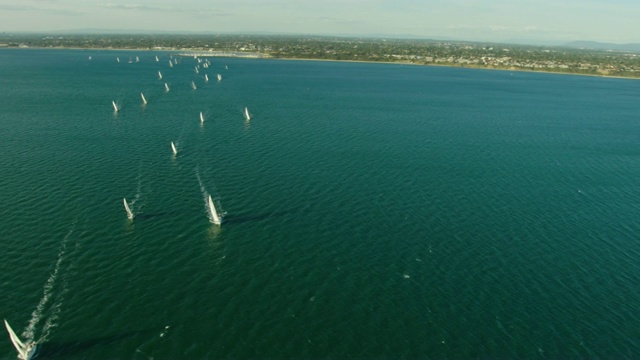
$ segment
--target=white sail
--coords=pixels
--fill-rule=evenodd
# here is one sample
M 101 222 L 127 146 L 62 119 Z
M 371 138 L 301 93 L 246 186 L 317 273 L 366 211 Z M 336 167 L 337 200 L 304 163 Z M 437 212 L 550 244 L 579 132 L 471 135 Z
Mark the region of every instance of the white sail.
M 206 82 L 210 81 L 209 80 L 208 76 L 206 73 L 204 76 Z
M 199 73 L 199 70 L 197 66 L 195 67 L 194 68 L 195 73 Z
M 155 61 L 158 62 L 159 60 L 158 56 L 155 56 Z
M 169 91 L 169 87 L 167 83 L 163 84 L 165 85 L 165 90 L 168 91 Z
M 194 90 L 198 88 L 196 86 L 193 80 L 191 83 L 191 85 Z
M 35 354 L 35 350 L 36 350 L 34 346 L 30 344 L 24 344 L 15 333 L 8 323 L 5 318 L 4 323 L 10 337 L 11 341 L 19 354 L 19 358 L 24 360 L 28 360 L 33 358 Z
M 120 62 L 120 58 L 118 57 L 116 57 L 116 61 L 119 63 Z
M 127 215 L 127 216 L 129 219 L 133 219 L 134 217 L 134 215 L 129 206 L 126 200 L 126 198 L 123 198 L 123 202 Z
M 159 70 L 158 73 L 159 80 L 162 80 L 163 76 L 162 78 L 162 74 Z
M 112 101 L 112 105 L 114 109 L 115 112 L 118 112 L 119 110 L 115 102 L 116 101 Z
M 222 80 L 222 75 L 218 73 L 217 76 L 217 80 L 220 81 Z
M 169 67 L 173 67 L 173 63 L 170 59 L 169 62 Z
M 244 111 L 244 115 L 246 120 L 250 120 L 251 118 L 251 116 L 250 115 L 247 107 L 245 107 Z
M 140 57 L 136 56 L 136 62 L 139 62 L 139 58 Z
M 173 142 L 171 142 L 171 147 L 174 155 L 177 155 L 177 150 Z
M 146 105 L 148 103 L 143 93 L 141 93 L 141 97 L 144 105 L 145 104 Z
M 202 112 L 200 112 L 199 116 L 200 114 L 200 122 L 203 123 L 204 121 L 204 117 Z
M 208 205 L 211 216 L 211 222 L 217 225 L 219 225 L 221 224 L 221 220 L 215 208 L 214 204 L 210 195 L 208 197 Z

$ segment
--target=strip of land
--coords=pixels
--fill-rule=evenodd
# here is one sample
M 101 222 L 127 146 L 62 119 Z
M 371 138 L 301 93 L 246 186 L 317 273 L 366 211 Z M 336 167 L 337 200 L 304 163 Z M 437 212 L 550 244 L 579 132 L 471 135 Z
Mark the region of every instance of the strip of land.
M 93 35 L 10 34 L 4 33 L 0 35 L 0 47 L 74 48 L 93 49 L 135 49 L 195 52 L 201 55 L 225 56 L 262 57 L 285 59 L 303 59 L 402 63 L 422 65 L 439 65 L 465 67 L 562 73 L 631 78 L 640 78 L 640 53 L 629 51 L 541 46 L 405 39 L 359 38 L 309 36 L 189 35 L 125 35 L 119 34 Z

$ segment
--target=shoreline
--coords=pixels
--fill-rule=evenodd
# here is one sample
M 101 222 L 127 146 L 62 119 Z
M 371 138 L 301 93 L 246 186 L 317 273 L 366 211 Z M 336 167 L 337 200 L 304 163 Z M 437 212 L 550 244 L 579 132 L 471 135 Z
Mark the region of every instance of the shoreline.
M 465 66 L 441 64 L 422 64 L 410 62 L 403 62 L 397 61 L 393 62 L 379 61 L 355 60 L 345 60 L 323 59 L 301 58 L 288 58 L 266 57 L 262 59 L 305 61 L 315 61 L 338 62 L 370 63 L 373 64 L 395 64 L 399 65 L 422 66 L 445 67 L 450 68 L 473 69 L 482 70 L 503 71 L 535 73 L 541 73 L 563 75 L 584 76 L 602 78 L 640 80 L 640 77 L 632 77 L 609 75 L 586 74 L 566 72 L 537 70 L 500 68 L 477 66 Z
M 254 59 L 277 60 L 304 61 L 344 62 L 378 64 L 389 64 L 419 66 L 429 66 L 455 68 L 488 70 L 507 71 L 534 73 L 542 73 L 562 75 L 584 76 L 591 77 L 617 79 L 640 80 L 640 77 L 632 77 L 626 76 L 589 74 L 555 71 L 501 68 L 478 66 L 465 66 L 449 64 L 421 64 L 412 62 L 394 61 L 350 60 L 325 59 L 303 58 L 274 57 L 268 54 L 262 54 L 262 57 L 227 57 L 230 58 L 241 58 Z M 89 51 L 93 50 L 100 51 L 139 51 L 162 52 L 186 52 L 203 53 L 203 50 L 181 49 L 160 49 L 138 48 L 110 48 L 88 47 L 64 47 L 0 47 L 0 51 L 4 49 L 10 49 L 27 50 L 31 49 L 44 50 L 78 50 Z M 221 56 L 211 56 L 215 58 Z

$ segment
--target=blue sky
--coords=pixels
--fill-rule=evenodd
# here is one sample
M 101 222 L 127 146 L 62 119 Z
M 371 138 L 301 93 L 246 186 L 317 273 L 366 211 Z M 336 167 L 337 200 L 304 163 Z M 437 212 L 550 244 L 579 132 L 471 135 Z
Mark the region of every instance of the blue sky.
M 239 32 L 266 32 L 290 34 L 404 36 L 482 41 L 534 40 L 552 42 L 563 42 L 575 40 L 589 40 L 619 43 L 640 42 L 640 0 L 385 0 L 154 0 L 120 1 L 62 0 L 0 0 L 0 31 L 11 32 L 17 31 L 48 32 L 91 29 L 120 31 Z

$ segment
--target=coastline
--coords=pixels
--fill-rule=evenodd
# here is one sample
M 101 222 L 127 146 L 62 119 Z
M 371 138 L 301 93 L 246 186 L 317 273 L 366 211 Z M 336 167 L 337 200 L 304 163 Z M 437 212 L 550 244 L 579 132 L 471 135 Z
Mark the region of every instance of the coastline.
M 516 72 L 539 73 L 566 75 L 585 76 L 601 78 L 626 79 L 635 80 L 640 80 L 640 77 L 631 77 L 607 75 L 587 74 L 566 72 L 554 71 L 530 70 L 527 69 L 486 67 L 480 66 L 464 66 L 444 64 L 422 64 L 411 62 L 393 61 L 395 62 L 381 61 L 353 60 L 318 59 L 306 58 L 295 58 L 265 57 L 263 59 L 283 60 L 306 61 L 346 62 L 360 63 L 383 64 L 395 64 L 400 65 L 425 66 L 472 69 Z
M 263 59 L 268 60 L 314 61 L 335 62 L 367 63 L 374 64 L 390 64 L 420 66 L 432 66 L 454 68 L 478 69 L 517 72 L 538 73 L 542 73 L 562 75 L 585 76 L 590 77 L 619 79 L 640 80 L 640 77 L 621 76 L 617 75 L 591 74 L 569 72 L 538 70 L 511 68 L 500 68 L 485 66 L 479 66 L 469 65 L 465 66 L 450 64 L 422 64 L 409 61 L 382 61 L 360 60 L 326 59 L 277 57 L 264 53 L 256 53 L 264 55 L 261 57 L 241 57 L 229 56 L 229 58 Z M 4 49 L 12 49 L 27 50 L 31 49 L 44 50 L 78 50 L 89 51 L 93 50 L 98 51 L 137 51 L 168 52 L 183 53 L 182 56 L 189 52 L 198 53 L 203 53 L 203 50 L 183 49 L 160 49 L 138 48 L 120 48 L 80 47 L 66 47 L 62 46 L 56 47 L 33 47 L 0 47 L 0 51 Z M 250 54 L 257 54 L 253 52 Z

